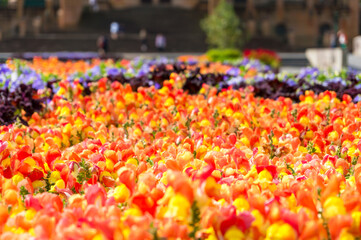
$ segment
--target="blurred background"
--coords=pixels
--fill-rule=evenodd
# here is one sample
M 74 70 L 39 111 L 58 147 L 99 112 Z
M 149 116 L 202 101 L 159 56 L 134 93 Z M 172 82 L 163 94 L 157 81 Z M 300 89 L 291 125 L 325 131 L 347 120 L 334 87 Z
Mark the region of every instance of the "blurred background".
M 0 52 L 40 52 L 75 51 L 97 51 L 97 42 L 100 36 L 105 36 L 110 52 L 155 52 L 160 49 L 156 46 L 156 35 L 161 34 L 166 40 L 165 52 L 203 52 L 207 50 L 206 37 L 200 26 L 200 20 L 212 13 L 220 0 L 45 0 L 0 0 Z M 239 18 L 242 30 L 243 48 L 261 48 L 274 50 L 280 52 L 301 52 L 310 47 L 330 47 L 332 43 L 332 35 L 337 33 L 341 28 L 345 33 L 348 40 L 348 48 L 352 51 L 352 39 L 360 33 L 360 0 L 234 0 L 229 2 L 233 7 L 235 12 Z

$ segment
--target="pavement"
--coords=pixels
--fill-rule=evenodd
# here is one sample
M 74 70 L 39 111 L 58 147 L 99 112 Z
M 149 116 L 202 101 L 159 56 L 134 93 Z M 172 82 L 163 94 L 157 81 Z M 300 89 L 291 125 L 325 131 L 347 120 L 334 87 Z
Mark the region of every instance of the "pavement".
M 361 71 L 361 56 L 357 56 L 352 54 L 349 54 L 348 57 L 348 63 L 349 67 L 353 68 L 357 70 Z
M 61 59 L 66 59 L 70 57 L 72 59 L 89 59 L 93 58 L 98 57 L 97 52 L 30 52 L 20 53 L 0 52 L 0 62 L 4 62 L 7 58 L 18 58 L 20 57 L 29 59 L 38 56 L 45 58 L 52 56 L 56 56 Z M 280 71 L 282 72 L 297 73 L 302 68 L 309 66 L 309 63 L 306 57 L 305 53 L 284 53 L 280 52 L 282 53 L 278 53 L 281 59 L 281 66 Z M 169 58 L 176 58 L 182 55 L 201 55 L 205 53 L 185 52 L 166 52 L 162 53 L 156 52 L 149 52 L 145 53 L 137 52 L 113 52 L 108 55 L 114 58 L 121 58 L 132 59 L 139 56 L 147 58 L 154 58 L 163 56 Z M 356 70 L 361 71 L 361 56 L 357 56 L 349 53 L 348 58 L 348 66 Z

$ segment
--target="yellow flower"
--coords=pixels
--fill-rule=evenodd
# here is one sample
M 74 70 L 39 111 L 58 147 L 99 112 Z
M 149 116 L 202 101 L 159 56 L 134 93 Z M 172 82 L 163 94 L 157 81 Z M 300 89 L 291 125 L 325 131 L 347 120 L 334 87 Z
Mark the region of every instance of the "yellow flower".
M 121 185 L 116 187 L 114 190 L 114 198 L 116 201 L 121 203 L 126 201 L 130 196 L 130 190 L 125 186 L 127 185 L 122 184 Z
M 302 102 L 305 103 L 311 104 L 315 101 L 314 100 L 311 96 L 306 96 L 305 100 Z
M 25 218 L 28 220 L 32 220 L 36 214 L 37 212 L 32 208 L 31 208 L 27 210 L 25 214 Z
M 72 125 L 68 123 L 69 124 L 65 124 L 67 125 L 63 128 L 63 133 L 66 134 L 70 135 L 72 131 Z
M 228 229 L 224 236 L 225 239 L 228 240 L 238 240 L 245 239 L 245 235 L 244 234 L 240 229 L 234 226 L 232 226 L 232 227 Z
M 132 164 L 136 166 L 138 165 L 138 161 L 134 158 L 129 158 L 131 159 L 128 159 L 126 163 L 129 164 L 127 163 Z
M 95 235 L 92 240 L 102 240 L 106 239 L 103 235 L 99 233 L 100 234 Z
M 211 125 L 211 124 L 207 119 L 203 119 L 200 124 L 201 127 L 206 127 Z
M 216 240 L 218 239 L 213 228 L 214 227 L 209 227 L 211 228 L 206 229 L 205 233 L 208 234 L 209 234 L 206 240 Z
M 178 153 L 177 160 L 178 160 L 182 162 L 189 162 L 193 160 L 193 154 L 191 152 L 187 151 L 183 152 L 179 154 Z
M 281 222 L 279 222 L 271 225 L 267 230 L 266 236 L 266 240 L 292 240 L 297 238 L 296 232 L 295 231 L 289 224 Z
M 247 137 L 243 137 L 239 140 L 246 146 L 250 146 L 250 143 L 248 138 Z
M 339 238 L 337 239 L 342 240 L 353 240 L 355 239 L 353 235 L 346 231 L 348 230 L 344 229 L 343 229 L 340 234 Z
M 165 95 L 169 92 L 169 91 L 168 87 L 162 87 L 158 92 L 160 93 L 158 94 Z
M 208 177 L 206 180 L 205 187 L 205 191 L 210 194 L 215 194 L 219 193 L 219 192 L 221 188 L 220 183 L 219 185 L 213 177 Z
M 181 221 L 186 221 L 188 218 L 190 212 L 190 208 L 191 206 L 187 198 L 182 195 L 177 193 L 171 198 L 168 205 L 168 209 L 166 213 L 165 212 L 165 217 L 171 217 L 176 218 Z
M 345 208 L 342 200 L 338 197 L 333 196 L 328 198 L 327 199 L 323 205 L 323 216 L 327 219 L 337 215 L 341 215 L 346 213 L 346 209 Z
M 61 108 L 59 116 L 65 116 L 65 117 L 70 115 L 70 109 L 68 107 L 65 107 Z
M 353 221 L 352 222 L 352 228 L 350 228 L 356 232 L 359 232 L 361 220 L 361 212 L 359 211 L 354 211 L 351 216 L 352 216 Z
M 65 188 L 65 184 L 64 180 L 60 179 L 61 180 L 57 180 L 55 184 L 58 188 L 63 189 Z
M 164 104 L 165 107 L 168 107 L 174 105 L 174 101 L 173 98 L 169 98 L 171 97 L 167 98 L 167 99 Z
M 133 133 L 134 133 L 135 136 L 140 137 L 142 135 L 142 131 L 138 128 L 136 128 Z
M 302 116 L 300 119 L 300 123 L 304 126 L 308 126 L 310 121 L 308 117 L 306 116 Z
M 24 178 L 21 173 L 18 173 L 12 177 L 13 182 L 16 186 L 20 181 L 22 181 Z
M 329 133 L 328 138 L 328 140 L 332 142 L 336 141 L 339 137 L 339 135 L 337 131 L 331 131 L 333 132 Z
M 114 167 L 114 165 L 113 161 L 112 161 L 108 159 L 107 158 L 105 163 L 107 170 L 112 171 L 113 171 Z
M 43 180 L 35 180 L 37 181 L 33 181 L 32 184 L 33 188 L 36 189 L 43 187 L 47 186 L 46 185 L 45 181 Z
M 54 183 L 61 178 L 60 173 L 59 171 L 53 171 L 50 176 L 49 181 L 52 185 Z
M 272 181 L 273 179 L 272 175 L 266 170 L 264 170 L 260 172 L 258 176 L 259 180 Z
M 134 206 L 130 208 L 125 210 L 122 217 L 121 218 L 122 222 L 123 221 L 129 216 L 135 216 L 139 217 L 143 215 L 142 211 L 137 207 L 134 207 Z
M 1 166 L 4 168 L 8 168 L 6 167 L 10 166 L 11 161 L 9 160 L 11 160 L 9 157 L 5 159 L 1 162 Z
M 238 197 L 238 198 L 234 200 L 233 204 L 236 208 L 240 212 L 249 210 L 250 206 L 247 200 L 242 196 Z
M 124 98 L 127 105 L 134 102 L 135 100 L 135 95 L 134 97 L 133 93 L 126 93 Z
M 259 229 L 261 229 L 264 225 L 264 218 L 262 214 L 257 210 L 255 209 L 256 210 L 252 210 L 251 214 L 253 215 L 255 219 L 252 223 L 252 226 L 254 226 L 258 228 Z
M 227 117 L 231 117 L 233 114 L 233 110 L 231 109 L 227 109 L 225 113 L 225 114 Z

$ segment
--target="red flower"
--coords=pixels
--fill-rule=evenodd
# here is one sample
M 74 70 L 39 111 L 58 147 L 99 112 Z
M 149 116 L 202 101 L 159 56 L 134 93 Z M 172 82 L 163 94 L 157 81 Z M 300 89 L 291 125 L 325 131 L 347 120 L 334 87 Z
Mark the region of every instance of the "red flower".
M 235 206 L 231 205 L 227 207 L 221 209 L 222 214 L 224 214 L 225 218 L 220 224 L 220 229 L 223 235 L 224 235 L 229 228 L 233 226 L 237 226 L 240 230 L 245 231 L 249 228 L 254 220 L 254 217 L 248 212 L 243 212 L 237 215 Z
M 99 184 L 93 184 L 95 185 L 91 185 L 86 188 L 85 193 L 85 197 L 88 203 L 90 204 L 94 204 L 98 206 L 104 206 L 106 199 L 106 193 L 103 187 Z
M 61 157 L 61 153 L 60 150 L 51 148 L 46 154 L 45 156 L 46 160 L 47 163 L 50 169 L 53 169 L 53 165 L 52 167 L 54 161 L 59 157 Z

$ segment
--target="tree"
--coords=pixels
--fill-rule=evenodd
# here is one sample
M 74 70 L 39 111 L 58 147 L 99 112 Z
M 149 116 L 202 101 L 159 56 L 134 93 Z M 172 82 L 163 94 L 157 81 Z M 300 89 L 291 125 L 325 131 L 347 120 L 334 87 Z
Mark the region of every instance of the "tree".
M 242 31 L 240 27 L 240 21 L 234 10 L 233 6 L 229 3 L 224 0 L 221 0 L 217 6 L 214 10 L 213 13 L 201 21 L 201 27 L 206 34 L 208 44 L 212 47 L 223 49 L 228 48 L 236 48 L 241 46 L 242 42 Z

